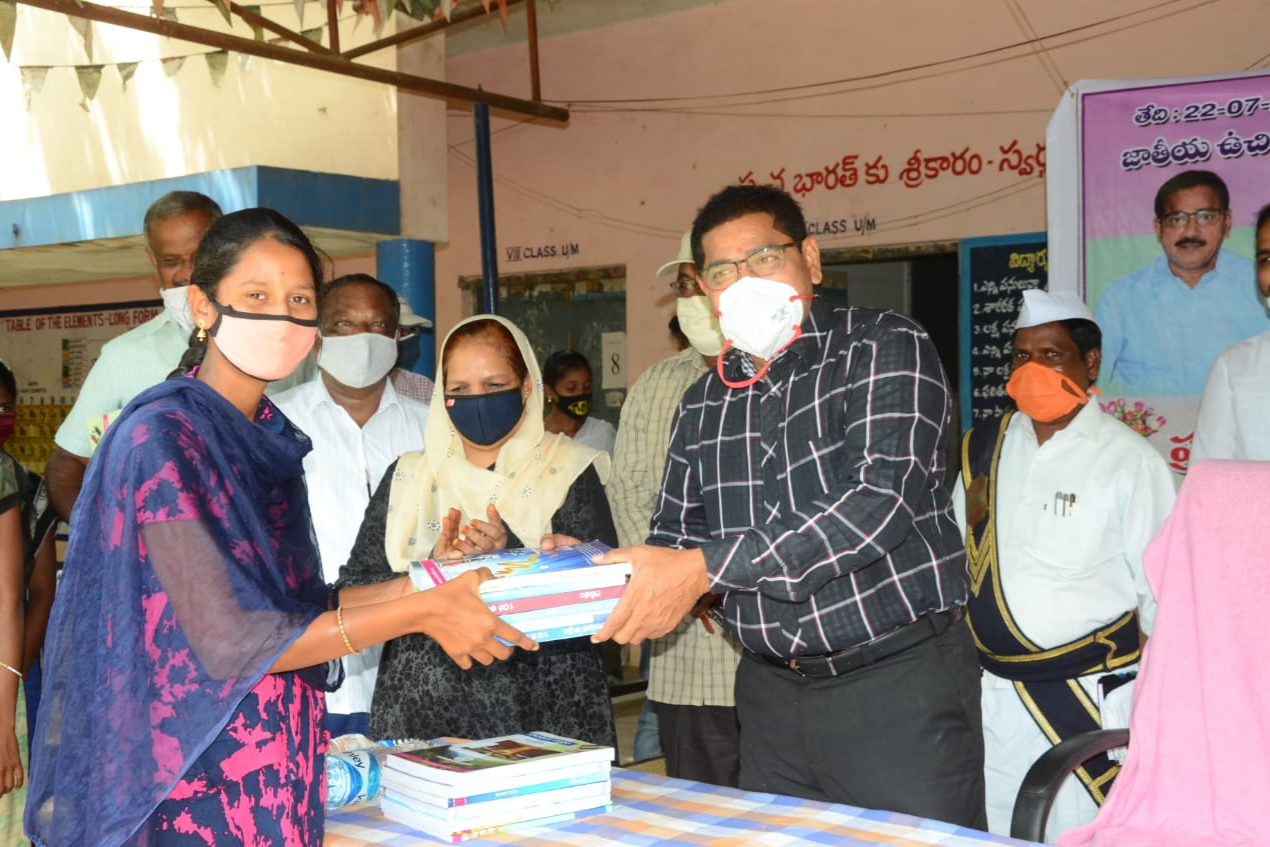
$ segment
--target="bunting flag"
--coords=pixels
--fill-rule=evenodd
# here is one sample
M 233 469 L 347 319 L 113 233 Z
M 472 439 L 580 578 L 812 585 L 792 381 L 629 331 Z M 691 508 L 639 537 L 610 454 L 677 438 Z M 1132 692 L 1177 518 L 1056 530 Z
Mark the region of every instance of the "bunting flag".
M 164 8 L 161 13 L 160 17 L 165 20 L 175 23 L 179 21 L 176 10 L 171 8 Z
M 213 86 L 217 88 L 221 87 L 226 72 L 228 59 L 228 51 L 224 50 L 219 50 L 204 54 Z
M 303 26 L 303 17 L 305 0 L 294 0 L 294 5 L 297 17 L 297 22 L 299 26 Z
M 259 24 L 248 20 L 248 24 L 252 30 L 254 39 L 259 42 L 264 42 L 264 28 Z M 246 6 L 247 10 L 257 15 L 261 14 L 261 6 Z
M 0 50 L 7 62 L 11 57 L 12 47 L 16 25 L 16 3 L 11 0 L 0 0 Z
M 395 4 L 394 0 L 367 0 L 371 5 L 377 7 L 378 16 L 376 23 L 375 34 L 378 38 L 382 33 L 384 25 L 390 20 Z
M 322 45 L 322 39 L 325 27 L 321 26 L 301 31 L 300 35 L 304 38 L 318 45 Z
M 253 57 L 251 54 L 243 53 L 238 53 L 238 60 L 241 71 L 246 72 L 250 67 Z
M 39 93 L 42 89 L 49 70 L 49 67 L 25 66 L 20 68 L 20 72 L 27 110 L 30 111 L 32 96 Z
M 71 25 L 81 37 L 88 60 L 92 63 L 93 57 L 93 36 L 92 23 L 89 19 L 67 16 Z
M 89 111 L 88 103 L 95 97 L 101 80 L 103 65 L 89 65 L 75 67 L 82 95 L 79 106 L 85 111 Z
M 127 85 L 134 75 L 139 64 L 138 62 L 116 63 L 116 68 L 120 76 L 122 84 L 123 91 L 127 92 Z
M 220 11 L 226 22 L 232 29 L 233 21 L 227 0 L 213 0 L 214 6 Z
M 181 68 L 185 61 L 186 56 L 175 56 L 161 59 L 165 75 L 169 78 L 173 77 Z
M 164 11 L 164 4 L 163 0 L 152 0 L 152 13 L 154 17 L 159 18 L 165 17 L 163 13 Z

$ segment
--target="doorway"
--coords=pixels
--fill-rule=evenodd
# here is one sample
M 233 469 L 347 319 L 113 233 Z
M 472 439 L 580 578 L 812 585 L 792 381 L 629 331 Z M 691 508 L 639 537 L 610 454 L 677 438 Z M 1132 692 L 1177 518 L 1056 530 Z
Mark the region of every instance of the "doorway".
M 615 265 L 500 276 L 498 314 L 519 326 L 528 337 L 540 364 L 555 350 L 574 350 L 585 356 L 591 365 L 594 400 L 591 415 L 617 426 L 626 393 L 625 372 L 626 274 L 624 265 Z M 473 314 L 484 311 L 482 279 L 478 275 L 460 278 L 460 286 L 469 297 Z

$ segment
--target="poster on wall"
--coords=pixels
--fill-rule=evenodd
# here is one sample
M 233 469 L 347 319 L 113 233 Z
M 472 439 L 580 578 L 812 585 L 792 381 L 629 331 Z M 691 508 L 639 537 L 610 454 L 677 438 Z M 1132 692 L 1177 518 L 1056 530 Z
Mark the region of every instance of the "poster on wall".
M 1270 198 L 1270 72 L 1161 80 L 1079 82 L 1071 88 L 1052 118 L 1047 136 L 1051 153 L 1048 180 L 1053 288 L 1082 293 L 1103 331 L 1102 366 L 1098 381 L 1102 406 L 1149 439 L 1178 475 L 1186 473 L 1200 397 L 1212 363 L 1225 348 L 1270 329 L 1270 318 L 1255 281 L 1253 230 L 1258 211 Z
M 86 376 L 107 341 L 151 319 L 163 309 L 161 300 L 53 309 L 0 312 L 0 356 L 14 372 L 18 385 L 19 405 L 14 435 L 5 448 L 28 468 L 40 473 L 53 449 L 53 439 L 61 422 L 71 407 Z
M 1048 287 L 1048 254 L 1045 232 L 962 239 L 959 245 L 962 342 L 960 368 L 961 430 L 1003 415 L 1010 401 L 1004 390 L 1009 377 L 1011 341 L 1025 290 Z

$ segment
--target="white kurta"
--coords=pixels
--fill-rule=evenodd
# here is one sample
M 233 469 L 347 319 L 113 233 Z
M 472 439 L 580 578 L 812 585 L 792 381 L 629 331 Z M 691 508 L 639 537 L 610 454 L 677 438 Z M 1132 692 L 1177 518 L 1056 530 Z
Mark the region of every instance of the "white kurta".
M 1007 429 L 997 472 L 996 524 L 1001 585 L 1010 611 L 1024 634 L 1042 649 L 1060 646 L 1111 622 L 1131 608 L 1138 608 L 1143 629 L 1149 633 L 1156 606 L 1142 567 L 1142 551 L 1172 507 L 1175 489 L 1166 463 L 1146 439 L 1098 409 L 1091 401 L 1067 427 L 1039 446 L 1030 418 L 1016 413 Z M 990 831 L 1007 835 L 1016 794 L 1028 767 L 1051 745 L 1030 716 L 1010 682 L 985 671 L 982 684 L 986 782 Z M 1047 839 L 1092 818 L 1097 807 L 1074 776 L 1061 790 L 1050 819 Z M 965 531 L 964 487 L 959 479 L 953 498 L 959 526 Z M 1097 675 L 1088 676 L 1081 682 L 1093 696 Z M 1065 514 L 1059 494 L 1069 496 Z
M 1229 347 L 1217 357 L 1207 379 L 1199 409 L 1190 458 L 1191 464 L 1208 459 L 1226 459 L 1264 461 L 1270 460 L 1270 337 L 1268 331 Z
M 341 566 L 347 561 L 373 490 L 378 486 L 388 466 L 402 453 L 422 449 L 427 406 L 398 394 L 387 380 L 377 411 L 360 429 L 346 411 L 333 401 L 320 376 L 281 394 L 273 401 L 293 423 L 310 437 L 314 448 L 303 460 L 311 516 L 327 583 L 336 581 Z M 344 658 L 345 682 L 337 691 L 326 694 L 328 712 L 343 715 L 370 712 L 382 645 L 374 645 Z

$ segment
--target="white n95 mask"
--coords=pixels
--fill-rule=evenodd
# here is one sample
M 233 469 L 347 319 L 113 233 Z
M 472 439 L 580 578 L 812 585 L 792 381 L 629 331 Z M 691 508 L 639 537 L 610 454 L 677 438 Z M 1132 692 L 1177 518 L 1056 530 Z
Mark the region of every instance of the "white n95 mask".
M 394 338 L 376 333 L 364 332 L 359 334 L 323 336 L 317 363 L 318 367 L 340 383 L 351 388 L 364 388 L 377 382 L 388 374 L 395 366 L 398 355 L 398 345 Z
M 719 325 L 729 344 L 760 359 L 769 360 L 786 347 L 798 336 L 803 318 L 803 307 L 799 301 L 811 298 L 800 294 L 790 285 L 774 280 L 748 276 L 739 279 L 724 290 L 719 297 Z
M 708 297 L 704 295 L 676 298 L 676 311 L 680 328 L 696 351 L 706 357 L 713 357 L 719 355 L 723 348 L 725 340 Z

